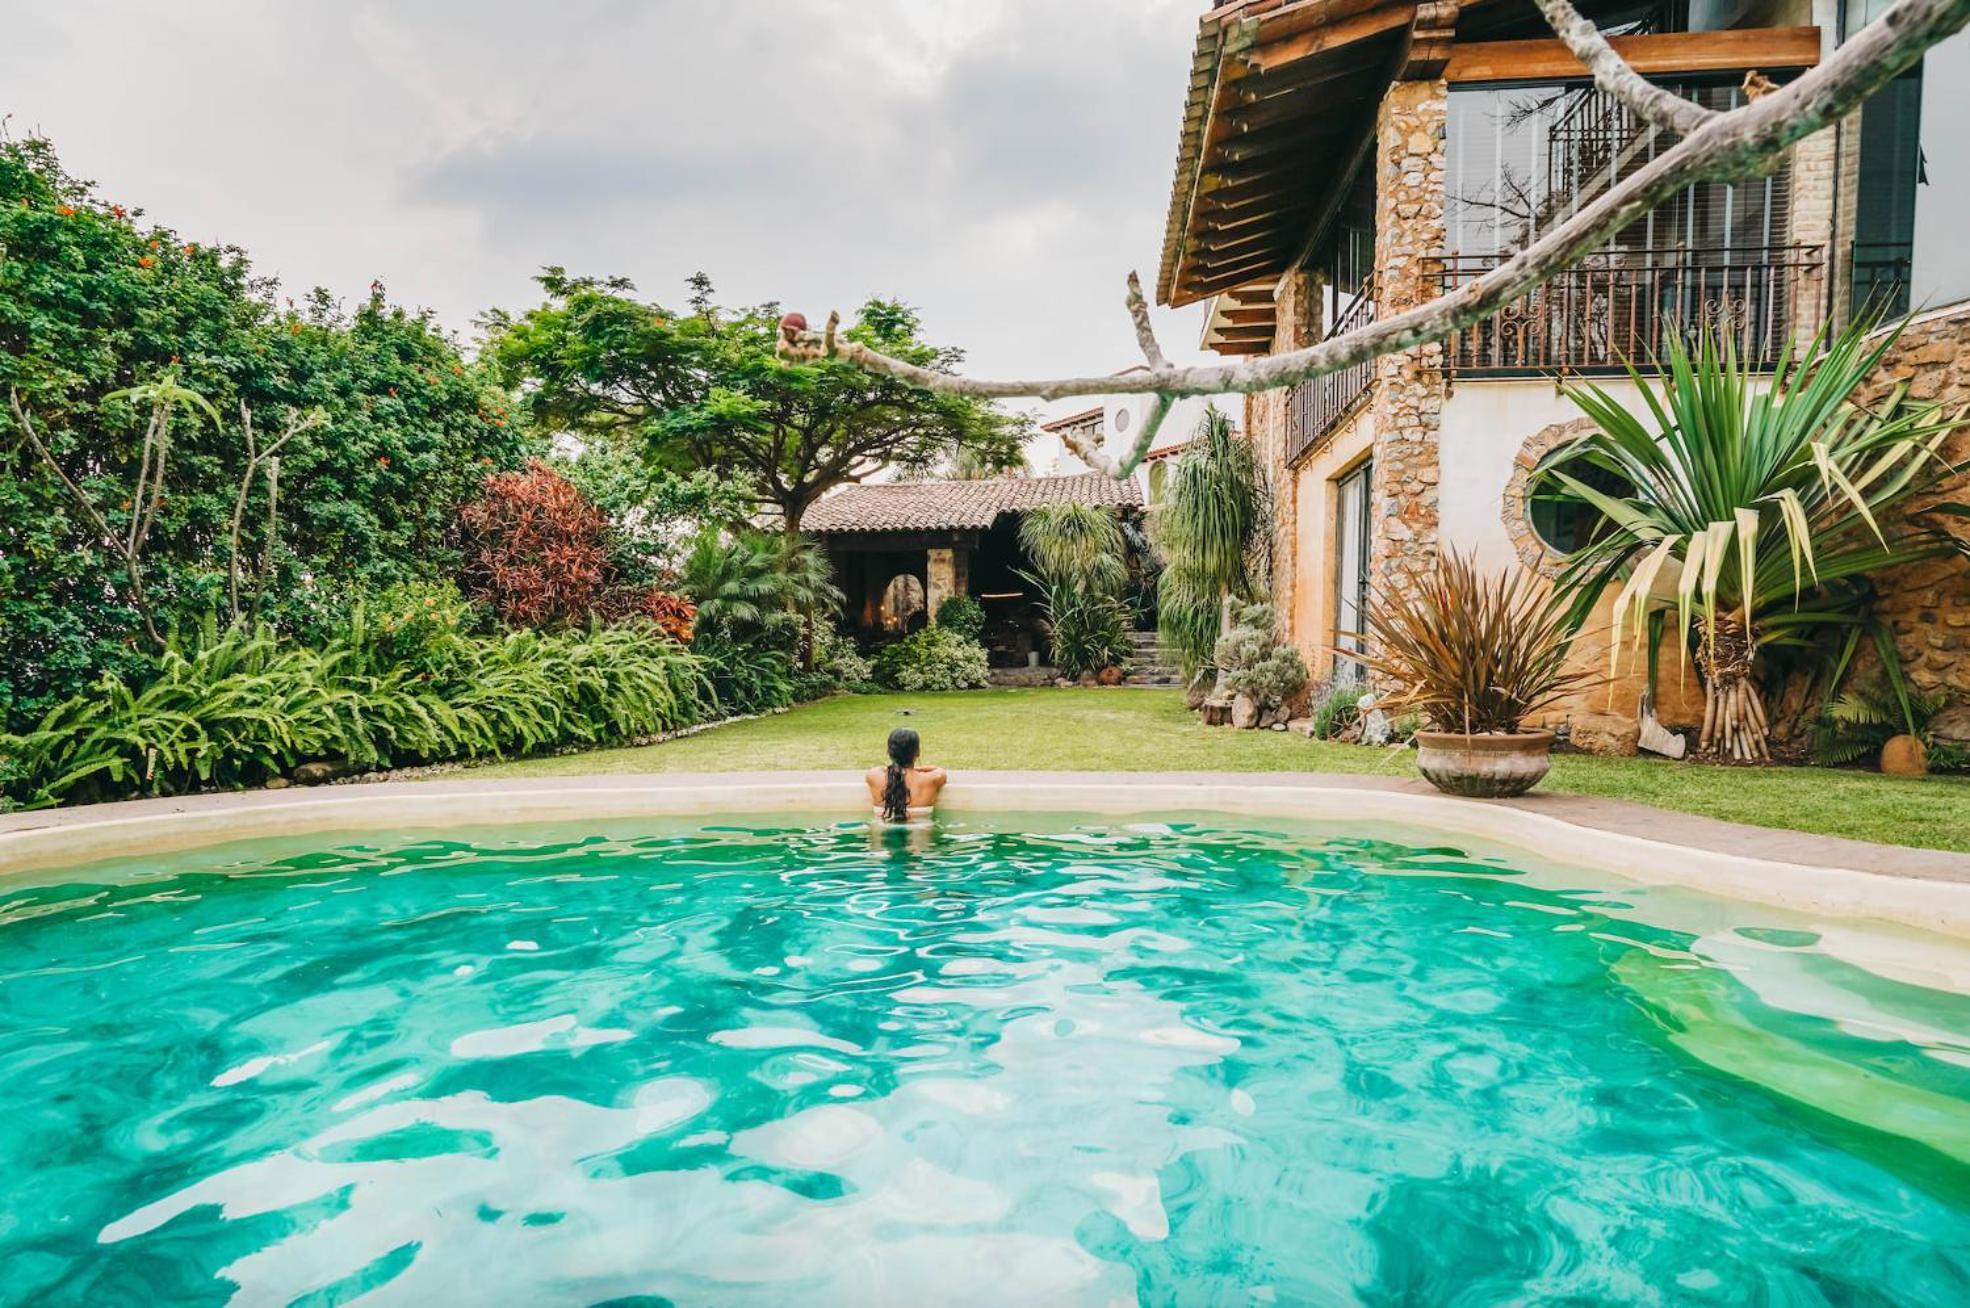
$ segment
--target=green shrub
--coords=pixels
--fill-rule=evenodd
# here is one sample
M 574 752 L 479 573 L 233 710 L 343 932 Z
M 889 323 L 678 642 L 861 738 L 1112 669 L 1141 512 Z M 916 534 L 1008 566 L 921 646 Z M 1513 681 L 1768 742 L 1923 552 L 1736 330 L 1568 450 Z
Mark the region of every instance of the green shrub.
M 1298 650 L 1277 640 L 1273 628 L 1273 611 L 1270 605 L 1261 603 L 1236 607 L 1232 627 L 1216 641 L 1212 657 L 1214 665 L 1225 672 L 1225 687 L 1235 694 L 1246 695 L 1264 709 L 1272 709 L 1295 698 L 1305 687 L 1310 675 Z
M 1234 694 L 1246 695 L 1261 707 L 1272 708 L 1292 700 L 1307 684 L 1309 676 L 1304 660 L 1296 648 L 1280 644 L 1252 663 L 1227 672 L 1226 685 Z
M 737 641 L 718 631 L 699 631 L 691 647 L 703 659 L 715 689 L 717 701 L 730 712 L 752 714 L 789 707 L 795 702 L 799 684 L 792 654 L 761 643 Z
M 982 687 L 987 684 L 987 656 L 983 646 L 946 628 L 930 626 L 884 648 L 874 659 L 873 676 L 879 684 L 904 691 L 940 691 Z
M 982 632 L 985 624 L 985 615 L 982 605 L 969 595 L 953 594 L 939 604 L 935 619 L 937 626 L 954 632 L 967 639 L 976 640 Z
M 431 317 L 392 306 L 379 288 L 345 313 L 326 291 L 282 298 L 235 247 L 176 235 L 65 172 L 52 145 L 36 137 L 0 139 L 0 484 L 0 730 L 24 731 L 111 672 L 129 686 L 146 681 L 161 650 L 142 632 L 142 606 L 160 630 L 192 628 L 206 610 L 227 608 L 234 504 L 245 484 L 239 539 L 242 607 L 287 631 L 300 630 L 288 611 L 327 577 L 375 583 L 450 575 L 458 562 L 452 534 L 459 505 L 475 495 L 488 473 L 516 465 L 533 442 L 495 377 L 464 355 Z M 219 418 L 181 408 L 170 425 L 164 495 L 142 554 L 144 606 L 122 563 L 52 468 L 24 441 L 6 396 L 15 390 L 53 458 L 118 532 L 129 529 L 147 415 L 119 392 L 169 376 L 210 403 Z M 304 413 L 321 417 L 281 447 L 276 495 L 265 459 L 250 465 L 240 404 L 249 406 L 262 453 Z
M 1362 683 L 1352 679 L 1337 678 L 1327 682 L 1313 694 L 1310 710 L 1314 738 L 1330 740 L 1338 737 L 1362 717 L 1358 702 L 1366 690 Z
M 1945 707 L 1946 697 L 1940 692 L 1924 693 L 1909 687 L 1906 718 L 1890 678 L 1881 677 L 1854 687 L 1823 705 L 1814 730 L 1814 754 L 1817 761 L 1831 766 L 1874 761 L 1888 740 L 1905 732 L 1911 718 L 1928 751 L 1928 764 L 1930 771 L 1948 771 L 1958 766 L 1948 745 L 1933 745 L 1928 738 L 1928 722 Z
M 140 680 L 107 674 L 87 691 L 57 706 L 30 733 L 0 739 L 0 781 L 8 801 L 33 805 L 130 793 L 161 794 L 259 783 L 308 759 L 342 760 L 363 768 L 530 752 L 562 746 L 624 740 L 685 726 L 716 710 L 717 700 L 702 661 L 644 621 L 556 634 L 520 631 L 473 637 L 428 616 L 384 630 L 377 621 L 358 613 L 342 636 L 317 649 L 281 639 L 267 626 L 220 628 L 210 619 L 189 637 L 175 632 Z M 425 631 L 406 652 L 391 644 L 405 625 Z
M 1127 670 L 1134 647 L 1129 639 L 1130 612 L 1126 601 L 1117 594 L 1090 591 L 1070 584 L 1052 583 L 1036 579 L 1048 614 L 1048 632 L 1055 665 L 1069 678 L 1096 673 L 1112 665 Z
M 861 656 L 851 638 L 839 632 L 830 624 L 824 624 L 816 629 L 812 655 L 812 666 L 798 675 L 797 697 L 804 701 L 843 691 L 861 691 L 872 688 L 872 669 L 869 661 Z

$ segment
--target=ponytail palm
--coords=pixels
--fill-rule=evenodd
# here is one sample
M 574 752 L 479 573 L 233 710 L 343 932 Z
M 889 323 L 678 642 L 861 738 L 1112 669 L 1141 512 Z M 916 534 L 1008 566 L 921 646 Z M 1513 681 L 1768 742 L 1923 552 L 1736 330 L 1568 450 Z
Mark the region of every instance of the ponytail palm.
M 1187 676 L 1208 662 L 1215 643 L 1226 627 L 1229 598 L 1252 599 L 1264 590 L 1255 556 L 1262 551 L 1270 518 L 1264 472 L 1250 443 L 1241 438 L 1223 413 L 1211 405 L 1198 425 L 1191 445 L 1175 462 L 1155 523 L 1156 542 L 1167 564 L 1159 580 L 1159 629 L 1165 644 L 1177 653 Z
M 1762 392 L 1730 341 L 1704 332 L 1695 349 L 1671 335 L 1655 383 L 1630 367 L 1643 412 L 1632 412 L 1597 385 L 1571 385 L 1567 394 L 1599 430 L 1548 455 L 1534 474 L 1535 496 L 1590 509 L 1603 519 L 1591 542 L 1569 559 L 1560 584 L 1572 594 L 1574 621 L 1583 621 L 1607 586 L 1618 581 L 1612 658 L 1618 660 L 1625 626 L 1639 639 L 1651 608 L 1672 611 L 1684 654 L 1693 649 L 1705 683 L 1706 718 L 1698 752 L 1743 760 L 1769 758 L 1765 707 L 1749 674 L 1760 646 L 1808 644 L 1831 629 L 1857 634 L 1870 624 L 1870 574 L 1965 548 L 1924 515 L 1967 511 L 1951 502 L 1914 512 L 1911 500 L 1931 491 L 1951 470 L 1938 451 L 1961 420 L 1931 404 L 1910 403 L 1905 383 L 1878 402 L 1862 405 L 1853 398 L 1899 337 L 1899 328 L 1870 339 L 1871 322 L 1860 322 L 1833 336 L 1823 331 L 1799 354 L 1786 350 Z

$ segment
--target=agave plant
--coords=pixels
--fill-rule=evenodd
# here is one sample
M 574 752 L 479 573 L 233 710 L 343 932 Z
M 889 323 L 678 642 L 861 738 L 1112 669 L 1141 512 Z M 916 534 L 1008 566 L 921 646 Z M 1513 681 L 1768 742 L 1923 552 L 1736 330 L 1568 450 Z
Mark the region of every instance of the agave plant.
M 1862 405 L 1852 398 L 1899 337 L 1899 328 L 1874 337 L 1863 320 L 1834 335 L 1822 330 L 1801 353 L 1786 349 L 1762 391 L 1729 339 L 1704 332 L 1694 350 L 1673 334 L 1659 363 L 1660 385 L 1629 368 L 1645 412 L 1632 412 L 1597 385 L 1573 384 L 1566 393 L 1599 430 L 1550 453 L 1534 473 L 1534 495 L 1599 513 L 1604 525 L 1568 562 L 1560 580 L 1579 622 L 1618 580 L 1611 659 L 1620 659 L 1624 625 L 1639 639 L 1647 613 L 1670 609 L 1685 659 L 1693 649 L 1707 698 L 1698 754 L 1744 761 L 1769 759 L 1768 713 L 1751 672 L 1761 646 L 1810 645 L 1832 630 L 1847 632 L 1846 648 L 1872 625 L 1870 574 L 1965 548 L 1928 516 L 1967 510 L 1949 502 L 1912 513 L 1910 501 L 1931 491 L 1950 470 L 1938 451 L 1961 420 L 1931 404 L 1910 403 L 1905 383 L 1876 404 Z M 1577 473 L 1590 467 L 1617 489 L 1599 489 Z M 1893 643 L 1875 626 L 1876 640 L 1891 658 Z
M 1264 553 L 1269 515 L 1265 474 L 1250 443 L 1240 438 L 1227 417 L 1212 405 L 1198 425 L 1191 447 L 1176 459 L 1155 523 L 1155 538 L 1166 564 L 1158 585 L 1158 626 L 1165 644 L 1176 653 L 1187 677 L 1209 664 L 1214 645 L 1229 625 L 1230 601 L 1256 599 L 1264 589 Z
M 1516 568 L 1502 573 L 1481 573 L 1470 556 L 1452 553 L 1442 557 L 1408 600 L 1391 604 L 1371 603 L 1365 616 L 1371 639 L 1365 665 L 1395 687 L 1383 705 L 1420 711 L 1438 730 L 1471 734 L 1516 734 L 1524 723 L 1565 696 L 1598 681 L 1593 670 L 1568 666 L 1569 642 L 1575 629 L 1563 599 L 1545 594 L 1534 576 Z

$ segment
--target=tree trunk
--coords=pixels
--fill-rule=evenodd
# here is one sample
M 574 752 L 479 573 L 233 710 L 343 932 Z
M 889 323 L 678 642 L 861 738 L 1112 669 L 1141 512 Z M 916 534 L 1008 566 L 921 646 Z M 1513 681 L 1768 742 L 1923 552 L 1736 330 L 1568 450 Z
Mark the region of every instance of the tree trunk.
M 1765 704 L 1752 675 L 1755 652 L 1752 636 L 1737 619 L 1718 615 L 1712 638 L 1698 645 L 1697 660 L 1705 687 L 1705 716 L 1695 756 L 1713 762 L 1770 763 L 1769 720 Z

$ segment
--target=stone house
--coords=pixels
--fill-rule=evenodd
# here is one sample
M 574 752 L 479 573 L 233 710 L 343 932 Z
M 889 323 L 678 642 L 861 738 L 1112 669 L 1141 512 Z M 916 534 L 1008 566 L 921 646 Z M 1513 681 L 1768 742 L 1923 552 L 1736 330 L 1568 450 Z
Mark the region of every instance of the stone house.
M 1022 576 L 1033 568 L 1017 537 L 1023 515 L 1045 504 L 1082 503 L 1138 514 L 1144 503 L 1141 484 L 1089 472 L 1078 475 L 868 483 L 844 487 L 822 498 L 806 514 L 801 527 L 820 541 L 847 600 L 844 621 L 867 644 L 915 629 L 934 616 L 945 597 L 965 593 L 980 601 L 987 619 L 984 639 L 995 666 L 1023 666 L 1046 649 L 1034 587 Z
M 1646 362 L 1668 332 L 1699 321 L 1727 329 L 1744 357 L 1769 367 L 1785 346 L 1871 302 L 1893 309 L 1955 304 L 1917 318 L 1888 369 L 1923 368 L 1919 392 L 1969 399 L 1970 245 L 1947 234 L 1970 213 L 1970 143 L 1943 129 L 1970 109 L 1970 35 L 1955 36 L 1848 120 L 1800 142 L 1768 177 L 1690 187 L 1575 268 L 1457 336 L 1246 402 L 1245 423 L 1274 480 L 1274 597 L 1283 627 L 1319 675 L 1345 670 L 1366 603 L 1408 590 L 1444 547 L 1474 552 L 1483 563 L 1550 574 L 1587 524 L 1562 520 L 1524 494 L 1531 464 L 1584 429 L 1557 382 L 1590 375 L 1621 399 L 1634 398 L 1623 361 Z M 1596 88 L 1527 0 L 1233 0 L 1202 15 L 1191 66 L 1156 298 L 1170 306 L 1208 302 L 1204 346 L 1231 356 L 1287 351 L 1420 303 L 1485 272 L 1651 158 L 1669 139 Z M 1813 65 L 1870 16 L 1866 0 L 1673 0 L 1582 6 L 1642 73 L 1718 109 L 1739 103 L 1750 70 L 1780 81 Z M 1954 559 L 1913 578 L 1881 579 L 1905 658 L 1921 683 L 1970 686 L 1970 574 Z M 1640 675 L 1582 696 L 1563 710 L 1578 739 L 1618 752 L 1633 749 Z M 1658 709 L 1672 727 L 1700 719 L 1699 688 L 1665 677 Z M 1603 622 L 1582 639 L 1580 657 L 1607 665 Z

